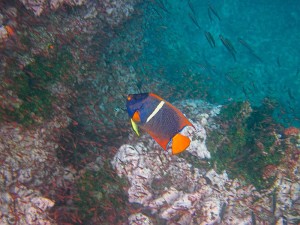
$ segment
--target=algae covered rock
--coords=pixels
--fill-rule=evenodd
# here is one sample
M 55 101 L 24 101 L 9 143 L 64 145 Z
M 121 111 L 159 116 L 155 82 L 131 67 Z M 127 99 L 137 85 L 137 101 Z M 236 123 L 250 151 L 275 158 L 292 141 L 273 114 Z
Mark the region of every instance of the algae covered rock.
M 283 155 L 282 146 L 278 145 L 276 133 L 280 132 L 281 126 L 271 117 L 274 109 L 274 104 L 269 100 L 267 98 L 261 106 L 252 108 L 248 102 L 242 102 L 232 103 L 223 107 L 218 118 L 216 120 L 219 125 L 218 129 L 210 130 L 208 137 L 208 143 L 212 156 L 212 161 L 215 167 L 220 171 L 226 170 L 231 177 L 238 177 L 244 179 L 248 183 L 255 185 L 259 189 L 268 187 L 272 185 L 272 179 L 276 178 L 273 176 L 266 179 L 263 176 L 263 172 L 268 165 L 278 165 Z

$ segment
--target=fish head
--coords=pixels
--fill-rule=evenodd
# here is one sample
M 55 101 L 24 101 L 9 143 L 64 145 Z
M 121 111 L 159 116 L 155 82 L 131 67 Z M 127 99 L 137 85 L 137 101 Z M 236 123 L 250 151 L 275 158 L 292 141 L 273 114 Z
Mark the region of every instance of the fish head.
M 139 94 L 130 94 L 127 96 L 126 105 L 127 111 L 130 118 L 132 118 L 135 112 L 141 111 L 143 108 L 144 101 L 149 95 L 149 93 L 141 93 Z

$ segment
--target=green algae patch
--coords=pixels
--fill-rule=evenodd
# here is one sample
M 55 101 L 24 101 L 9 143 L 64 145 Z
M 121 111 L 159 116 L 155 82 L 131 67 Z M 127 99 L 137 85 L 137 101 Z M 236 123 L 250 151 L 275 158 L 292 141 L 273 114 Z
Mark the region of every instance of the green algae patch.
M 3 107 L 0 113 L 1 118 L 10 121 L 15 121 L 24 125 L 28 125 L 40 122 L 50 117 L 53 111 L 52 104 L 57 98 L 51 93 L 58 81 L 59 82 L 64 81 L 69 67 L 69 63 L 72 58 L 71 54 L 64 48 L 50 57 L 40 56 L 36 56 L 32 62 L 26 66 L 23 70 L 16 73 L 12 78 L 8 78 L 5 88 L 11 92 L 19 103 L 18 105 L 10 105 L 10 107 Z
M 77 183 L 77 188 L 78 192 L 77 196 L 74 201 L 75 205 L 80 213 L 80 217 L 83 224 L 92 219 L 95 223 L 96 222 L 103 224 L 115 224 L 123 219 L 127 217 L 126 209 L 127 195 L 125 194 L 124 187 L 129 186 L 126 180 L 121 178 L 116 175 L 108 163 L 107 163 L 98 171 L 86 171 L 81 178 Z
M 258 189 L 268 188 L 273 184 L 276 174 L 266 175 L 265 172 L 267 167 L 278 165 L 283 155 L 282 147 L 277 144 L 276 131 L 280 130 L 281 126 L 272 119 L 272 115 L 276 104 L 271 101 L 266 99 L 260 107 L 251 108 L 249 102 L 242 102 L 232 103 L 223 107 L 217 120 L 220 125 L 218 129 L 210 130 L 208 136 L 207 141 L 208 147 L 211 153 L 211 165 L 219 172 L 226 170 L 231 178 L 242 178 L 247 184 L 252 184 Z

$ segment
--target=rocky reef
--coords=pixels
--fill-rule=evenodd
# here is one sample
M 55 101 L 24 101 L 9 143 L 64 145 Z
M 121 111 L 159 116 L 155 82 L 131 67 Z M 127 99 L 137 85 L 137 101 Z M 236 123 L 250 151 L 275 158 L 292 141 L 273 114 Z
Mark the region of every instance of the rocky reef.
M 33 0 L 19 0 L 24 5 L 26 9 L 30 11 L 36 16 L 40 16 L 44 14 L 49 13 L 49 11 L 54 11 L 64 6 L 76 7 L 77 6 L 86 6 L 87 12 L 84 17 L 85 19 L 90 18 L 95 18 L 98 14 L 102 14 L 103 19 L 104 19 L 111 25 L 117 25 L 121 22 L 125 20 L 134 11 L 134 7 L 135 1 L 113 1 L 107 0 L 103 1 L 81 0 L 37 0 L 39 1 Z
M 1 215 L 0 224 L 57 224 L 54 220 L 50 219 L 48 215 L 49 209 L 54 206 L 55 193 L 56 187 L 62 186 L 62 180 L 65 170 L 56 157 L 56 150 L 58 146 L 56 141 L 47 139 L 50 137 L 55 138 L 54 134 L 68 124 L 68 118 L 65 114 L 55 115 L 53 121 L 47 123 L 47 127 L 40 126 L 33 129 L 27 129 L 16 123 L 2 123 L 0 131 L 1 136 L 0 153 L 1 167 L 0 171 L 1 177 L 0 183 L 1 187 Z
M 215 156 L 210 154 L 214 148 L 212 142 L 207 149 L 207 135 L 214 135 L 208 139 L 218 138 L 214 130 L 218 130 L 226 138 L 230 138 L 231 133 L 219 122 L 227 115 L 235 118 L 234 126 L 243 126 L 244 120 L 258 113 L 247 102 L 220 107 L 216 107 L 201 101 L 185 100 L 178 106 L 192 119 L 195 127 L 183 132 L 191 138 L 191 144 L 184 154 L 176 156 L 162 150 L 159 146 L 146 135 L 138 138 L 131 136 L 128 144 L 121 146 L 111 163 L 120 177 L 127 177 L 130 184 L 128 191 L 129 202 L 139 204 L 140 212 L 132 214 L 128 220 L 130 224 L 234 224 L 297 224 L 299 213 L 294 214 L 298 210 L 299 194 L 299 175 L 297 171 L 299 167 L 299 157 L 295 157 L 299 151 L 295 145 L 290 145 L 286 150 L 286 145 L 290 139 L 275 139 L 272 144 L 281 147 L 275 151 L 285 151 L 285 155 L 276 164 L 271 153 L 256 153 L 256 157 L 264 157 L 263 173 L 260 182 L 251 183 L 248 177 L 249 171 L 243 172 L 242 168 L 238 173 L 232 173 L 232 162 L 226 162 L 226 156 Z M 251 162 L 251 153 L 247 153 L 247 159 L 255 171 L 255 165 L 260 169 L 259 161 Z M 222 149 L 226 148 L 226 144 L 215 142 L 214 147 Z M 223 157 L 222 166 L 216 161 L 218 157 Z M 293 167 L 286 165 L 286 160 L 293 161 Z M 262 189 L 262 182 L 268 183 L 268 188 Z M 236 152 L 236 156 L 230 155 L 233 162 L 240 152 Z M 281 132 L 273 127 L 273 132 Z M 237 136 L 233 142 L 239 141 Z M 226 121 L 233 123 L 232 119 Z M 231 153 L 229 147 L 227 154 Z M 269 180 L 272 176 L 273 183 Z M 264 140 L 269 140 L 266 136 Z
M 85 123 L 85 118 L 89 116 L 89 121 L 98 120 L 100 103 L 108 101 L 101 99 L 106 97 L 108 92 L 110 71 L 105 66 L 103 61 L 105 48 L 109 40 L 114 34 L 114 28 L 119 26 L 131 17 L 134 12 L 136 1 L 68 1 L 44 0 L 38 1 L 24 0 L 19 1 L 0 1 L 0 55 L 1 59 L 0 68 L 0 159 L 1 163 L 0 170 L 0 224 L 38 224 L 89 223 L 86 221 L 95 221 L 100 224 L 103 220 L 92 219 L 91 212 L 99 213 L 104 212 L 109 200 L 102 204 L 99 210 L 90 210 L 95 206 L 91 204 L 81 207 L 87 201 L 86 192 L 80 188 L 92 177 L 98 164 L 94 160 L 101 150 L 103 143 L 107 142 L 107 136 L 104 132 L 106 124 L 110 123 L 109 119 L 98 125 L 98 131 L 104 133 L 95 140 L 90 140 L 99 133 Z M 84 91 L 91 90 L 88 83 L 98 77 L 103 86 L 101 98 L 95 101 L 84 99 L 84 104 L 78 106 Z M 77 140 L 78 136 L 84 138 L 81 132 L 90 132 L 90 139 Z M 120 66 L 121 73 L 129 73 L 127 69 Z M 103 176 L 110 177 L 112 173 L 102 171 Z M 85 158 L 88 151 L 93 160 Z M 76 109 L 81 113 L 81 117 L 76 117 Z M 93 91 L 97 89 L 95 80 L 93 84 Z M 111 106 L 111 111 L 113 116 L 115 106 Z M 83 83 L 87 85 L 79 90 Z M 98 67 L 103 68 L 99 73 Z M 78 197 L 81 201 L 74 201 Z M 100 198 L 100 202 L 107 198 Z M 121 195 L 119 192 L 111 192 Z M 100 193 L 98 189 L 94 192 Z M 112 182 L 109 178 L 107 182 Z
M 272 117 L 275 103 L 267 98 L 261 106 L 253 106 L 248 102 L 232 102 L 227 105 L 217 106 L 198 99 L 182 100 L 188 96 L 206 96 L 204 83 L 201 91 L 189 89 L 191 82 L 200 82 L 198 76 L 185 74 L 184 79 L 175 80 L 173 85 L 167 80 L 146 73 L 147 64 L 137 66 L 137 61 L 147 44 L 147 36 L 142 32 L 143 26 L 148 26 L 148 21 L 143 19 L 139 0 L 5 0 L 0 3 L 0 202 L 0 224 L 54 224 L 203 224 L 298 224 L 300 220 L 299 210 L 299 153 L 300 137 L 298 128 L 279 125 Z M 181 109 L 194 124 L 194 128 L 188 127 L 181 132 L 190 137 L 192 141 L 188 150 L 177 156 L 164 151 L 145 133 L 140 137 L 134 136 L 124 109 L 124 98 L 127 93 L 149 92 L 156 92 Z M 155 14 L 155 18 L 159 17 L 164 5 L 158 3 L 159 13 L 148 1 L 143 4 Z M 186 92 L 173 91 L 180 86 L 185 86 Z M 133 16 L 135 22 L 127 23 Z M 232 76 L 240 77 L 237 71 Z

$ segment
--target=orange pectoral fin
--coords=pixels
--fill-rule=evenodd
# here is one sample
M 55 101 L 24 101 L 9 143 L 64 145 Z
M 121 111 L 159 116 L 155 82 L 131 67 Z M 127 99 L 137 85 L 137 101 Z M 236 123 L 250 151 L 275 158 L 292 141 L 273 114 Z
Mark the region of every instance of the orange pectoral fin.
M 141 120 L 140 115 L 138 111 L 137 111 L 133 114 L 132 119 L 133 121 L 139 123 Z
M 177 154 L 183 152 L 190 144 L 190 139 L 188 137 L 184 136 L 179 133 L 178 133 L 173 137 L 172 142 L 172 154 Z

